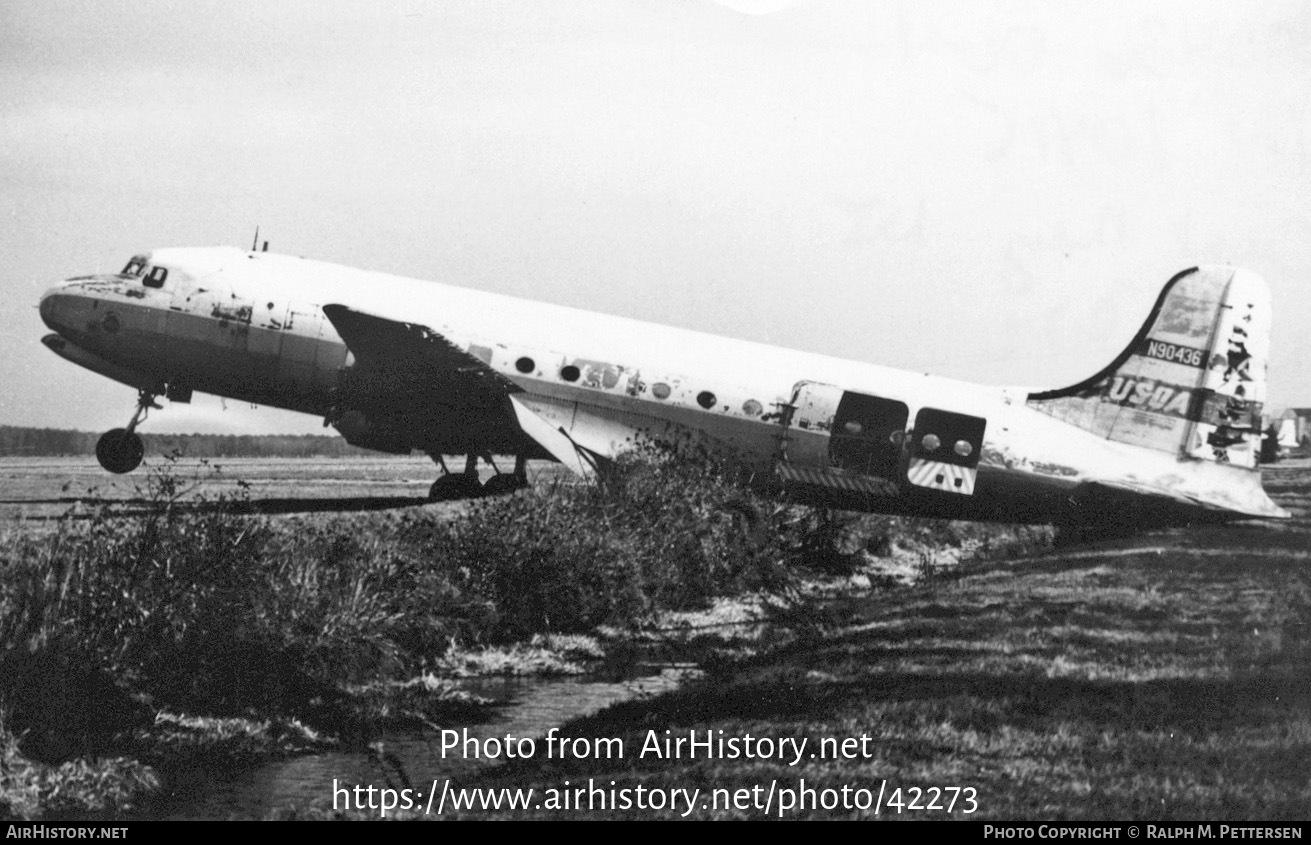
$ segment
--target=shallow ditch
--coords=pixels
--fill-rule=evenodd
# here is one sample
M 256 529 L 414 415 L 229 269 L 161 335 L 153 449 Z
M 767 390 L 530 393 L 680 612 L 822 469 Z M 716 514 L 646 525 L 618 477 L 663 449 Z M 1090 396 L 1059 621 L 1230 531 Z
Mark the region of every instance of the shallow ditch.
M 443 735 L 435 730 L 394 731 L 367 749 L 342 750 L 287 758 L 239 769 L 200 767 L 170 773 L 160 794 L 154 799 L 152 817 L 174 819 L 258 819 L 301 816 L 330 817 L 333 812 L 333 787 L 413 788 L 427 794 L 434 780 L 466 778 L 502 763 L 499 759 L 463 755 L 465 736 L 481 747 L 493 746 L 480 741 L 495 738 L 542 738 L 550 728 L 623 701 L 652 696 L 672 689 L 696 670 L 688 666 L 637 666 L 630 677 L 620 680 L 579 676 L 563 678 L 485 678 L 466 680 L 460 685 L 472 693 L 497 702 L 490 719 L 479 723 L 442 725 L 441 729 L 459 731 L 459 745 L 443 750 Z

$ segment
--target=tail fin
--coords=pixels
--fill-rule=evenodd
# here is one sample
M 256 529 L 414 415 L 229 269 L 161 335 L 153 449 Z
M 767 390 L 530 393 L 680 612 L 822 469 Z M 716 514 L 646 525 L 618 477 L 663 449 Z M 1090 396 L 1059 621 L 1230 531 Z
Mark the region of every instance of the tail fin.
M 1129 346 L 1105 370 L 1068 388 L 1029 394 L 1027 405 L 1113 441 L 1176 454 L 1179 459 L 1211 462 L 1255 471 L 1260 447 L 1262 407 L 1266 398 L 1266 374 L 1271 316 L 1270 294 L 1263 280 L 1253 273 L 1229 267 L 1203 267 L 1182 271 L 1167 283 L 1146 322 Z

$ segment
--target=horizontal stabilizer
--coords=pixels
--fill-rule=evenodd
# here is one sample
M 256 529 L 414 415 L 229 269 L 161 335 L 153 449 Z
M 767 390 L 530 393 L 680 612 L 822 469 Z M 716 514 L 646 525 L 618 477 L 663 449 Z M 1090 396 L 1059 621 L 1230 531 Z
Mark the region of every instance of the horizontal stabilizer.
M 1183 489 L 1167 487 L 1123 479 L 1106 479 L 1090 483 L 1090 487 L 1099 487 L 1142 496 L 1151 496 L 1171 501 L 1181 505 L 1224 513 L 1240 513 L 1259 518 L 1286 518 L 1290 516 L 1289 512 L 1272 502 L 1259 485 L 1229 485 L 1212 489 L 1207 496 L 1193 495 Z

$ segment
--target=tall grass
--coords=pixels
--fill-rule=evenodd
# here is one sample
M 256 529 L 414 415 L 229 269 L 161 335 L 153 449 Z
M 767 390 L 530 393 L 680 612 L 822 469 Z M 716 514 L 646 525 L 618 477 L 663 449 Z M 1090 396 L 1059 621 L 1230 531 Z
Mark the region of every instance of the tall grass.
M 123 737 L 148 726 L 161 709 L 218 716 L 295 717 L 334 734 L 351 730 L 380 707 L 360 700 L 358 689 L 380 690 L 436 668 L 453 643 L 507 643 L 544 633 L 568 634 L 636 623 L 662 610 L 699 607 L 722 595 L 791 588 L 797 561 L 829 571 L 848 571 L 866 555 L 905 541 L 963 543 L 963 533 L 941 525 L 869 516 L 859 521 L 777 504 L 757 494 L 721 465 L 645 447 L 615 463 L 599 485 L 563 481 L 503 498 L 478 501 L 463 511 L 417 509 L 395 519 L 296 521 L 252 516 L 243 488 L 233 497 L 205 500 L 167 463 L 148 475 L 141 492 L 148 506 L 127 511 L 110 507 L 82 519 L 67 518 L 43 536 L 15 531 L 0 537 L 0 747 L 3 758 L 55 762 L 121 753 Z M 0 764 L 0 807 L 30 806 L 30 779 L 16 786 L 14 765 Z
M 538 632 L 581 632 L 603 623 L 622 624 L 664 608 L 683 608 L 704 604 L 712 597 L 747 590 L 782 587 L 788 580 L 778 533 L 758 530 L 771 513 L 769 502 L 754 497 L 724 468 L 712 462 L 682 460 L 650 447 L 621 458 L 599 485 L 560 482 L 548 491 L 523 493 L 507 500 L 482 503 L 432 542 L 433 556 L 447 561 L 469 592 L 487 604 L 486 635 L 495 639 L 519 639 Z
M 762 506 L 713 469 L 651 455 L 620 462 L 603 486 L 565 484 L 480 503 L 461 516 L 445 518 L 426 512 L 364 532 L 341 522 L 300 523 L 249 516 L 243 496 L 198 502 L 167 465 L 148 477 L 145 512 L 128 515 L 109 507 L 84 520 L 67 519 L 46 536 L 14 533 L 0 539 L 0 713 L 27 753 L 49 759 L 105 751 L 115 734 L 139 723 L 159 707 L 220 715 L 283 714 L 332 723 L 341 717 L 342 691 L 357 683 L 416 676 L 443 655 L 452 642 L 511 641 L 541 632 L 579 632 L 603 623 L 624 625 L 662 608 L 689 606 L 716 594 L 783 583 L 784 571 L 775 546 L 751 541 L 743 526 Z

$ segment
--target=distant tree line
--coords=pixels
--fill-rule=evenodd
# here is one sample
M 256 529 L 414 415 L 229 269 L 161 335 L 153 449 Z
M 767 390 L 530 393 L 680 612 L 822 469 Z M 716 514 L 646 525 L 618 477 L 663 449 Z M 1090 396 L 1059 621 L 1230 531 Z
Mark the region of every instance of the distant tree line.
M 147 454 L 170 454 L 176 452 L 186 457 L 207 458 L 251 457 L 337 457 L 382 454 L 349 445 L 342 437 L 335 435 L 229 435 L 207 434 L 152 434 L 141 432 Z M 0 457 L 44 457 L 94 455 L 99 433 L 70 430 L 22 427 L 0 425 Z

